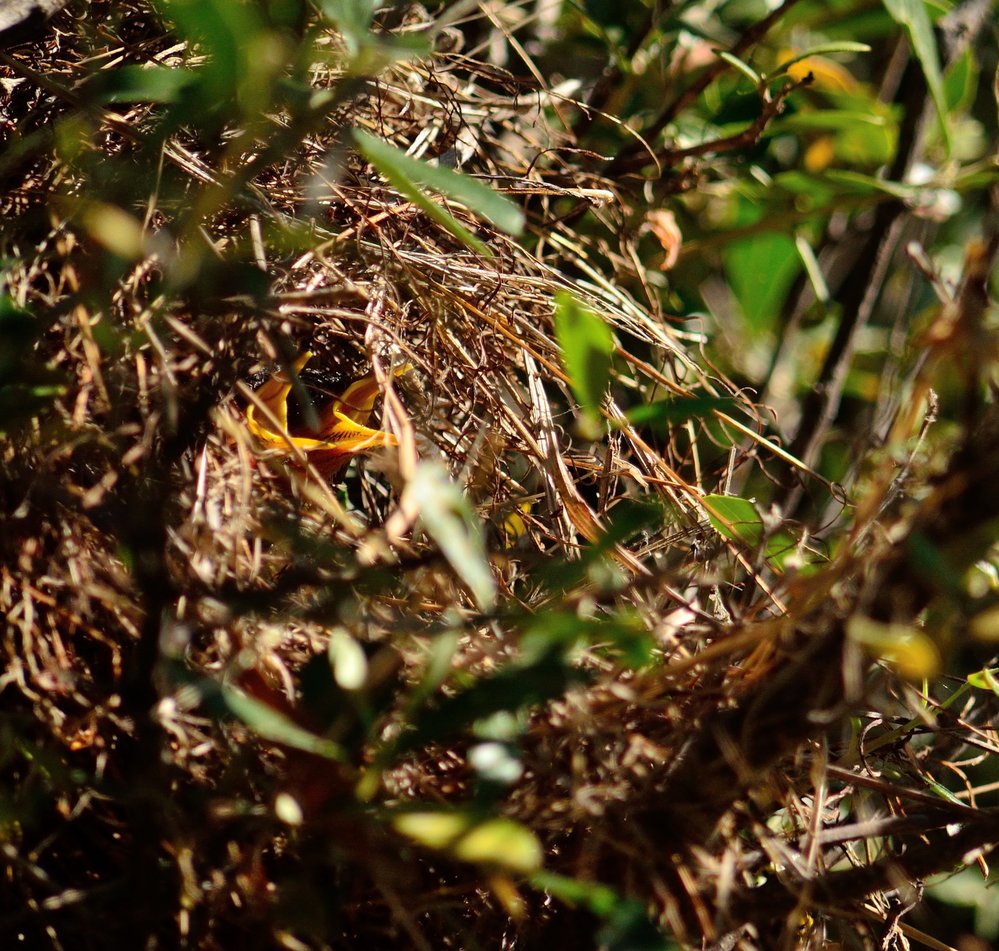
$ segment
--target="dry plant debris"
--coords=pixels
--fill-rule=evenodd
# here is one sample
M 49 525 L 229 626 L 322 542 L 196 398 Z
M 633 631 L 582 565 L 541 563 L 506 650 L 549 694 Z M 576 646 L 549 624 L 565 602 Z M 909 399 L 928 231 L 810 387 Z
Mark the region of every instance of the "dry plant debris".
M 836 547 L 824 550 L 801 529 L 725 503 L 732 486 L 791 464 L 762 407 L 709 363 L 703 335 L 642 299 L 635 213 L 652 223 L 673 269 L 683 240 L 670 211 L 647 211 L 615 175 L 575 158 L 570 102 L 536 78 L 529 82 L 456 47 L 463 34 L 448 26 L 433 53 L 350 75 L 348 41 L 327 23 L 313 24 L 311 89 L 331 94 L 328 117 L 310 124 L 262 99 L 265 110 L 164 126 L 163 103 L 95 95 L 120 65 L 197 70 L 206 51 L 165 29 L 155 9 L 132 4 L 71 4 L 41 39 L 0 56 L 4 90 L 4 373 L 22 379 L 2 444 L 3 773 L 1 931 L 33 947 L 104 947 L 105 933 L 136 947 L 401 947 L 672 946 L 747 948 L 858 946 L 919 932 L 900 917 L 913 882 L 979 857 L 999 840 L 995 807 L 977 809 L 973 786 L 961 798 L 933 796 L 944 773 L 996 752 L 996 694 L 958 686 L 944 703 L 871 660 L 866 644 L 943 603 L 910 555 L 916 540 L 965 564 L 989 548 L 975 533 L 996 523 L 999 439 L 994 411 L 975 406 L 919 498 L 897 503 L 897 470 L 885 462 Z M 489 252 L 483 256 L 391 185 L 343 137 L 347 126 L 484 180 L 529 211 L 529 232 L 516 240 L 453 201 L 434 199 Z M 611 329 L 610 388 L 595 429 L 566 370 L 552 314 L 565 293 Z M 916 390 L 975 341 L 995 235 L 981 246 L 928 347 Z M 417 35 L 435 21 L 417 5 L 383 15 L 384 36 Z M 664 428 L 631 411 L 666 400 L 699 408 Z M 465 32 L 507 30 L 503 5 L 485 3 Z M 684 168 L 677 188 L 697 185 L 701 148 L 658 158 Z M 579 231 L 577 209 L 590 210 L 599 227 Z M 902 439 L 919 429 L 916 416 L 898 421 Z M 756 138 L 795 84 L 780 91 Z

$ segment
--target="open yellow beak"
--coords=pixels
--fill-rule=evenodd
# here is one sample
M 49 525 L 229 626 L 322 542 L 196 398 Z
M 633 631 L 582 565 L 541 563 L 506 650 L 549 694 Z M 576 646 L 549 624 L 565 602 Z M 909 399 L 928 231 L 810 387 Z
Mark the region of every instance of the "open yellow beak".
M 288 398 L 292 389 L 292 383 L 284 372 L 278 371 L 256 390 L 256 397 L 268 410 L 278 424 L 277 429 L 251 402 L 246 409 L 246 421 L 251 432 L 264 448 L 280 451 L 295 461 L 298 457 L 293 447 L 301 451 L 324 476 L 330 477 L 346 465 L 353 456 L 382 447 L 398 445 L 396 437 L 387 432 L 366 426 L 379 392 L 377 381 L 369 374 L 354 382 L 319 413 L 319 427 L 308 436 L 294 435 L 288 431 Z M 305 352 L 294 363 L 295 372 L 299 371 L 311 360 L 312 352 Z

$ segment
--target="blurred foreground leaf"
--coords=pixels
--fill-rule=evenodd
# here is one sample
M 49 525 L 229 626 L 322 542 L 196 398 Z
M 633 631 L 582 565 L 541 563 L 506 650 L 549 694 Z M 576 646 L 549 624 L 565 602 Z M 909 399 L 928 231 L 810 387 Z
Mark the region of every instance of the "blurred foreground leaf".
M 884 5 L 890 16 L 905 29 L 915 55 L 918 59 L 934 104 L 940 119 L 941 126 L 948 151 L 950 147 L 950 136 L 947 120 L 947 105 L 944 89 L 937 46 L 933 31 L 933 26 L 923 0 L 883 0 Z
M 106 90 L 103 98 L 109 103 L 129 103 L 142 102 L 168 104 L 176 103 L 185 88 L 198 80 L 198 74 L 193 70 L 185 68 L 161 66 L 142 67 L 135 65 L 130 65 L 114 71 L 108 75 Z
M 337 761 L 342 761 L 346 758 L 339 746 L 330 740 L 316 735 L 297 725 L 284 714 L 265 703 L 231 686 L 225 685 L 221 687 L 221 697 L 227 708 L 240 720 L 260 737 L 289 747 Z
M 441 699 L 411 717 L 412 731 L 402 736 L 396 748 L 403 751 L 420 747 L 460 733 L 475 722 L 503 711 L 514 712 L 561 696 L 571 685 L 588 681 L 591 677 L 585 672 L 572 667 L 565 655 L 567 644 L 550 642 L 541 654 L 508 665 L 493 675 L 481 678 L 462 691 Z
M 863 647 L 895 668 L 901 676 L 915 681 L 933 676 L 939 671 L 941 664 L 940 653 L 933 641 L 923 632 L 912 626 L 901 624 L 888 624 L 857 615 L 848 620 L 846 630 L 848 638 Z
M 33 314 L 18 307 L 7 294 L 0 292 L 0 433 L 7 433 L 12 425 L 30 419 L 65 391 L 64 378 L 59 372 L 42 365 L 34 355 L 36 342 L 44 329 L 39 319 Z
M 525 875 L 538 871 L 542 864 L 542 849 L 535 835 L 524 826 L 507 818 L 494 818 L 483 821 L 466 812 L 425 811 L 401 813 L 394 818 L 392 824 L 398 832 L 427 848 L 449 852 L 453 857 L 462 861 L 479 864 L 516 874 Z
M 610 887 L 598 882 L 588 882 L 541 870 L 530 877 L 530 884 L 566 904 L 585 908 L 603 922 L 598 932 L 599 945 L 609 951 L 675 951 L 679 946 L 660 931 L 649 918 L 642 902 L 632 898 L 626 898 Z
M 482 611 L 490 610 L 496 603 L 495 584 L 487 561 L 480 527 L 474 511 L 462 492 L 439 463 L 426 461 L 420 463 L 406 490 L 409 502 L 415 506 L 425 528 L 438 545 L 445 557 L 471 592 Z

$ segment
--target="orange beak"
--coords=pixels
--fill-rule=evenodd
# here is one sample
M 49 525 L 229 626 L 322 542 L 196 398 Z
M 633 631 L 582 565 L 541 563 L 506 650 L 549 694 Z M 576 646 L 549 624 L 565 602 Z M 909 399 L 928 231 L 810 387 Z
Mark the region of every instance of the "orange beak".
M 369 374 L 354 382 L 319 413 L 319 427 L 306 436 L 294 434 L 288 431 L 288 400 L 293 384 L 280 370 L 256 390 L 256 397 L 270 412 L 280 427 L 275 428 L 272 422 L 259 414 L 253 402 L 246 407 L 247 427 L 265 449 L 278 450 L 295 461 L 299 458 L 296 447 L 327 479 L 337 473 L 355 456 L 361 453 L 398 444 L 395 435 L 366 426 L 379 392 L 377 380 Z M 307 364 L 313 354 L 306 352 L 295 361 L 294 368 L 297 373 Z

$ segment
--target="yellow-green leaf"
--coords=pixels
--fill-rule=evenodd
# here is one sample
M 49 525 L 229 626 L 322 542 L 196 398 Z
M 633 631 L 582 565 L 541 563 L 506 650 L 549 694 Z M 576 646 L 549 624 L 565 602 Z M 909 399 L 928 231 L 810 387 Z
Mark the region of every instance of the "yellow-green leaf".
M 712 526 L 726 539 L 739 542 L 753 548 L 758 547 L 762 541 L 764 534 L 764 527 L 762 519 L 752 502 L 739 497 L 711 494 L 704 497 L 702 502 Z
M 894 667 L 900 675 L 912 680 L 919 680 L 933 676 L 940 670 L 941 660 L 937 646 L 925 633 L 909 625 L 879 622 L 866 617 L 853 617 L 847 622 L 846 631 L 849 638 Z
M 984 669 L 971 674 L 967 677 L 967 681 L 970 685 L 980 689 L 989 689 L 999 697 L 999 668 L 982 668 Z
M 398 832 L 425 847 L 450 853 L 453 857 L 466 862 L 486 865 L 516 874 L 526 875 L 537 871 L 542 866 L 542 851 L 538 840 L 530 830 L 516 822 L 502 817 L 477 821 L 467 813 L 427 811 L 402 813 L 394 818 L 393 825 Z
M 999 605 L 995 605 L 980 612 L 971 619 L 969 629 L 971 636 L 977 640 L 987 643 L 999 643 Z

